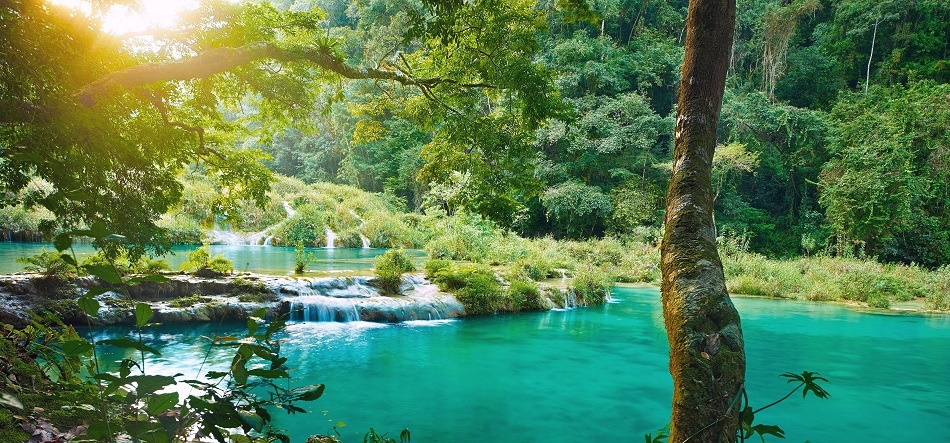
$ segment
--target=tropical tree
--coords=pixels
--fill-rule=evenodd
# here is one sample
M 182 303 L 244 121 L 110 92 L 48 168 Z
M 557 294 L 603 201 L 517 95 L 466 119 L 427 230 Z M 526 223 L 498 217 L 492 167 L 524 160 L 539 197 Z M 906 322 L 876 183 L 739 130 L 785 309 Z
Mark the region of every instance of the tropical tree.
M 735 19 L 735 1 L 690 0 L 686 32 L 686 48 L 677 110 L 673 171 L 668 190 L 665 229 L 661 252 L 663 313 L 670 347 L 670 369 L 673 379 L 674 389 L 669 441 L 735 441 L 740 422 L 740 396 L 744 389 L 745 357 L 739 316 L 727 293 L 721 261 L 717 251 L 713 217 L 711 170 L 716 142 L 716 131 L 730 58 Z
M 181 185 L 174 179 L 184 164 L 199 160 L 218 183 L 221 196 L 264 200 L 269 178 L 258 151 L 235 148 L 237 140 L 252 136 L 263 143 L 289 126 L 310 119 L 317 101 L 338 96 L 324 93 L 340 87 L 343 81 L 371 81 L 388 101 L 410 108 L 418 124 L 436 133 L 439 142 L 465 154 L 470 162 L 453 165 L 478 173 L 517 169 L 525 145 L 498 128 L 526 133 L 553 109 L 547 72 L 531 60 L 537 47 L 533 32 L 544 23 L 531 2 L 496 0 L 406 3 L 395 4 L 404 27 L 388 52 L 366 51 L 359 66 L 350 62 L 342 38 L 328 34 L 321 24 L 327 15 L 320 9 L 279 11 L 269 4 L 209 0 L 184 15 L 178 28 L 123 36 L 104 35 L 98 18 L 106 9 L 98 9 L 88 16 L 41 2 L 10 0 L 0 4 L 0 34 L 11 46 L 2 54 L 5 73 L 0 91 L 0 147 L 0 188 L 5 196 L 17 195 L 36 177 L 51 183 L 50 192 L 36 192 L 26 201 L 49 208 L 63 227 L 103 221 L 111 232 L 125 233 L 130 244 L 161 246 L 163 233 L 153 222 L 181 197 Z M 497 210 L 490 193 L 481 208 L 487 212 Z M 127 40 L 143 38 L 148 43 L 136 45 Z M 431 173 L 428 180 L 439 182 L 442 176 Z M 105 8 L 113 2 L 95 2 Z

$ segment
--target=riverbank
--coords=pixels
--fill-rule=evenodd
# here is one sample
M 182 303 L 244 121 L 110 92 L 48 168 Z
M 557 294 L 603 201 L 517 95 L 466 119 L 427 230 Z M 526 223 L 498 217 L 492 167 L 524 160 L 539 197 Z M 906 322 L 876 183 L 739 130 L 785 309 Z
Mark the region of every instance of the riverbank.
M 464 303 L 454 294 L 443 291 L 422 274 L 407 274 L 402 276 L 399 293 L 394 294 L 383 291 L 374 276 L 289 277 L 244 273 L 214 278 L 206 278 L 183 274 L 166 274 L 167 282 L 143 282 L 125 289 L 116 288 L 95 297 L 102 307 L 96 317 L 88 318 L 76 304 L 78 296 L 98 283 L 93 277 L 86 277 L 64 280 L 39 274 L 20 273 L 0 276 L 0 322 L 20 327 L 29 322 L 31 313 L 52 312 L 68 324 L 116 325 L 134 323 L 133 303 L 146 301 L 152 308 L 155 321 L 161 323 L 192 323 L 246 320 L 251 313 L 263 308 L 269 317 L 286 316 L 289 320 L 308 321 L 364 321 L 390 323 L 418 320 L 448 319 L 483 314 Z M 587 305 L 585 298 L 575 296 L 570 285 L 543 284 L 539 287 L 537 309 L 520 310 L 545 310 L 570 308 Z

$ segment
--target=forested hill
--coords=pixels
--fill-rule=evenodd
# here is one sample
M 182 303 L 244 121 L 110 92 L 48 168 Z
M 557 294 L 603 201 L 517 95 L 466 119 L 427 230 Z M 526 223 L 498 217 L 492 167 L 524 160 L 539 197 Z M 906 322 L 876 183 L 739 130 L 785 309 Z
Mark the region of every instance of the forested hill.
M 933 266 L 950 262 L 950 60 L 950 4 L 941 0 L 794 0 L 739 0 L 736 39 L 720 129 L 720 148 L 715 161 L 716 222 L 721 235 L 745 238 L 751 249 L 774 256 L 812 254 L 823 250 Z M 538 22 L 521 22 L 536 35 L 536 49 L 523 41 L 456 42 L 476 46 L 490 60 L 492 45 L 523 44 L 550 77 L 559 97 L 558 110 L 536 130 L 509 118 L 504 97 L 490 97 L 463 105 L 481 109 L 461 109 L 472 124 L 438 123 L 404 105 L 415 97 L 388 97 L 371 82 L 349 82 L 311 130 L 292 130 L 258 146 L 273 156 L 270 169 L 308 181 L 331 181 L 401 196 L 412 210 L 437 205 L 452 211 L 464 209 L 482 214 L 527 235 L 578 238 L 605 235 L 651 237 L 660 226 L 672 144 L 673 116 L 682 55 L 686 1 L 606 0 L 583 3 L 551 0 L 533 4 Z M 328 35 L 339 36 L 349 57 L 367 65 L 402 50 L 410 59 L 418 48 L 400 41 L 402 26 L 414 17 L 402 1 L 284 1 L 278 6 L 297 10 L 318 7 L 327 12 Z M 447 141 L 440 129 L 452 125 L 466 133 Z M 525 74 L 523 66 L 502 66 L 514 77 Z
M 0 36 L 10 47 L 0 55 L 0 222 L 2 231 L 63 232 L 100 222 L 143 250 L 168 239 L 155 221 L 182 204 L 186 177 L 196 172 L 214 181 L 213 217 L 232 217 L 249 200 L 264 205 L 273 176 L 264 168 L 308 182 L 347 184 L 402 199 L 410 212 L 473 213 L 525 236 L 582 239 L 608 236 L 655 244 L 662 228 L 664 197 L 671 166 L 675 104 L 683 52 L 687 0 L 343 0 L 205 1 L 181 15 L 173 28 L 117 35 L 107 32 L 102 15 L 119 1 L 94 2 L 88 15 L 62 5 L 68 1 L 9 0 L 0 7 Z M 734 47 L 721 118 L 712 181 L 718 235 L 773 258 L 828 254 L 939 267 L 950 262 L 950 4 L 945 0 L 739 0 Z

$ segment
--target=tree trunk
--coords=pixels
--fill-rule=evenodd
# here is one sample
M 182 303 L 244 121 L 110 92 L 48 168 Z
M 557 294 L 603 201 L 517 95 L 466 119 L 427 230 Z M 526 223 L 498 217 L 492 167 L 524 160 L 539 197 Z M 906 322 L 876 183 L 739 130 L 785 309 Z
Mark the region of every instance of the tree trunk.
M 721 261 L 717 251 L 713 223 L 713 202 L 711 184 L 711 165 L 716 142 L 716 128 L 721 108 L 726 75 L 729 66 L 735 16 L 735 0 L 690 0 L 686 34 L 686 49 L 681 81 L 675 130 L 674 167 L 668 190 L 665 229 L 661 255 L 663 311 L 670 347 L 670 370 L 674 383 L 670 443 L 735 441 L 739 420 L 739 397 L 744 384 L 745 360 L 739 316 L 726 291 Z
M 880 23 L 882 19 L 880 18 L 875 20 L 873 31 L 872 41 L 870 50 L 869 59 L 867 66 L 866 78 L 865 93 L 867 93 L 869 89 L 869 85 L 870 71 L 873 58 L 875 44 L 876 42 L 876 34 Z

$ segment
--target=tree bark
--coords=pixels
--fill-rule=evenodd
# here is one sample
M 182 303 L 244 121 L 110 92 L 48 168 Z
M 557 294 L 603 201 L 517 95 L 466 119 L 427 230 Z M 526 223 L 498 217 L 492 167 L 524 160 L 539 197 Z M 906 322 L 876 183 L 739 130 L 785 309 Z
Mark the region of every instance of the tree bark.
M 670 443 L 735 441 L 739 422 L 739 399 L 744 383 L 745 357 L 739 316 L 726 291 L 722 264 L 717 250 L 713 222 L 713 201 L 711 185 L 711 165 L 716 142 L 716 128 L 721 108 L 726 76 L 729 67 L 735 17 L 735 0 L 690 0 L 686 33 L 686 49 L 679 94 L 675 134 L 674 167 L 668 190 L 665 229 L 661 255 L 663 311 L 670 348 L 670 370 L 674 383 Z

